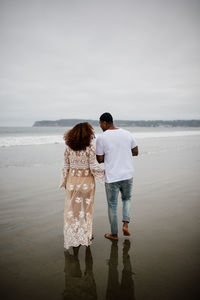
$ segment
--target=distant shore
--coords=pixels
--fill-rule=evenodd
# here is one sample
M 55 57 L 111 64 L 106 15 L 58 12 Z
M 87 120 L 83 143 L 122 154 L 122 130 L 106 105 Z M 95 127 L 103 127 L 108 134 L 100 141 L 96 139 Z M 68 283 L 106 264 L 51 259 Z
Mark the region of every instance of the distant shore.
M 200 120 L 136 120 L 138 121 L 132 120 L 116 120 L 115 123 L 117 126 L 130 127 L 182 127 L 200 127 Z M 62 127 L 73 126 L 78 123 L 84 122 L 88 122 L 93 126 L 97 126 L 99 125 L 99 121 L 95 120 L 85 119 L 61 119 L 59 120 L 54 120 L 56 121 L 50 120 L 46 120 L 36 121 L 33 125 L 33 127 Z

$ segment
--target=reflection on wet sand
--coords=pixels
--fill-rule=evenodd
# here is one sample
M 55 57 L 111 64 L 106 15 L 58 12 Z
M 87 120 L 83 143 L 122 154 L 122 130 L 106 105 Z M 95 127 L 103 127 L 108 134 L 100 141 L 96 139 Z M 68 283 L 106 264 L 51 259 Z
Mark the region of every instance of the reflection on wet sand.
M 64 251 L 65 259 L 65 266 L 64 270 L 65 274 L 65 289 L 63 293 L 63 300 L 75 300 L 79 299 L 80 300 L 85 299 L 90 300 L 97 299 L 97 292 L 96 285 L 93 272 L 93 262 L 92 255 L 90 247 L 85 247 L 85 271 L 86 272 L 82 273 L 78 256 L 80 247 L 75 247 L 77 248 L 73 248 L 73 255 L 68 251 Z M 133 273 L 130 259 L 129 252 L 131 244 L 129 240 L 125 240 L 123 244 L 123 252 L 122 256 L 123 266 L 122 274 L 121 283 L 119 282 L 118 261 L 118 245 L 117 241 L 112 241 L 110 253 L 110 257 L 108 261 L 108 273 L 107 288 L 105 294 L 107 300 L 111 300 L 113 299 L 117 300 L 124 299 L 135 300 L 134 291 Z
M 109 300 L 126 299 L 133 300 L 135 299 L 134 292 L 134 282 L 132 276 L 133 275 L 131 263 L 129 254 L 128 254 L 131 244 L 129 240 L 125 240 L 123 246 L 123 266 L 121 283 L 121 285 L 119 281 L 118 264 L 118 244 L 116 241 L 112 241 L 110 256 L 110 258 L 108 262 L 109 269 L 108 276 L 108 281 L 106 295 L 106 299 Z
M 64 268 L 65 276 L 65 289 L 63 293 L 63 299 L 66 300 L 77 300 L 77 299 L 81 300 L 85 299 L 92 300 L 97 299 L 97 295 L 96 286 L 93 273 L 93 261 L 90 246 L 85 248 L 85 271 L 82 275 L 82 273 L 79 260 L 78 255 L 80 247 L 73 248 L 73 254 L 70 254 L 68 250 L 64 252 L 65 258 L 65 270 Z

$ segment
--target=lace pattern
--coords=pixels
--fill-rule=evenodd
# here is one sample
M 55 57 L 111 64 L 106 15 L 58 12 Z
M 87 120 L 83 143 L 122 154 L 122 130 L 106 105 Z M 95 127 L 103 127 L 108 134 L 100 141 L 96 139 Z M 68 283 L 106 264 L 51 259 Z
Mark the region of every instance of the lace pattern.
M 104 172 L 96 161 L 96 154 L 93 146 L 89 146 L 85 151 L 74 151 L 67 147 L 64 153 L 64 165 L 62 171 L 60 187 L 66 187 L 66 196 L 64 214 L 64 225 L 63 229 L 64 237 L 64 246 L 67 250 L 71 246 L 77 247 L 81 244 L 87 246 L 91 244 L 94 200 L 95 188 L 95 177 L 102 183 L 104 180 Z
M 66 197 L 64 213 L 64 246 L 67 250 L 71 246 L 85 245 L 87 246 L 91 244 L 92 231 L 93 211 L 94 198 L 95 188 L 95 183 L 93 175 L 87 176 L 73 176 L 70 171 L 68 174 L 66 188 Z
M 79 219 L 71 217 L 71 220 L 65 221 L 64 226 L 64 232 L 63 230 L 64 236 L 64 246 L 67 250 L 71 246 L 76 247 L 80 245 L 80 244 L 83 245 L 87 246 L 91 244 L 92 232 L 92 220 L 91 216 L 88 215 L 87 219 L 81 222 Z
M 93 145 L 88 146 L 85 151 L 75 151 L 71 149 L 67 146 L 65 151 L 64 154 L 64 164 L 62 169 L 60 181 L 59 188 L 66 187 L 66 182 L 68 173 L 70 169 L 75 170 L 72 172 L 75 172 L 74 176 L 85 176 L 81 169 L 88 169 L 99 182 L 102 183 L 104 182 L 104 171 L 100 166 L 96 160 L 96 154 L 95 149 Z M 76 171 L 74 171 L 78 169 L 80 170 Z
M 59 188 L 66 187 L 66 181 L 68 172 L 70 168 L 69 157 L 69 153 L 68 148 L 67 146 L 64 152 L 64 162 L 63 167 L 61 173 Z

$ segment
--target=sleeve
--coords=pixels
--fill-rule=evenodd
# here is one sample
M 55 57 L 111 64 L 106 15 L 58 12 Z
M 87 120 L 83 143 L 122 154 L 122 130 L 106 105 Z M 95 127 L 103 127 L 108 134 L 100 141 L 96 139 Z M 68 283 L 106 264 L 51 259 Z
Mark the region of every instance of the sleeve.
M 103 137 L 99 136 L 96 141 L 96 155 L 104 155 L 103 143 L 102 138 Z
M 89 158 L 89 164 L 91 172 L 96 179 L 101 183 L 104 183 L 104 179 L 105 175 L 104 177 L 105 172 L 100 166 L 96 159 L 96 152 L 94 146 L 92 146 L 90 147 Z
M 137 143 L 134 137 L 131 135 L 131 149 L 135 148 L 137 145 Z
M 66 186 L 67 175 L 70 167 L 69 158 L 69 153 L 67 147 L 64 153 L 64 160 L 63 169 L 62 167 L 60 182 L 59 189 L 63 187 L 67 187 Z

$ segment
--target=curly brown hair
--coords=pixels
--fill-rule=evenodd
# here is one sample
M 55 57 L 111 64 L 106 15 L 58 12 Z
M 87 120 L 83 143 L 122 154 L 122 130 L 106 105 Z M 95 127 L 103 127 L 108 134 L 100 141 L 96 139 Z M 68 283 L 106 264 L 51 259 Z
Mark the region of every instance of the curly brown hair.
M 91 141 L 95 136 L 94 130 L 92 126 L 87 122 L 83 122 L 85 123 L 80 123 L 75 125 L 72 129 L 66 132 L 65 133 L 63 138 L 64 138 L 66 145 L 67 145 L 72 149 L 76 151 L 84 150 L 90 145 Z

